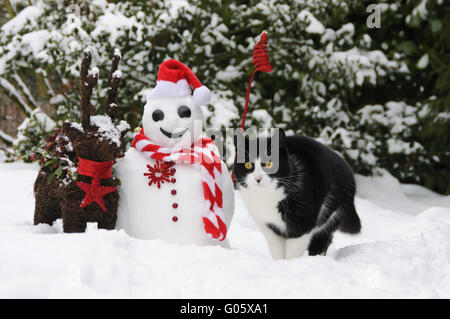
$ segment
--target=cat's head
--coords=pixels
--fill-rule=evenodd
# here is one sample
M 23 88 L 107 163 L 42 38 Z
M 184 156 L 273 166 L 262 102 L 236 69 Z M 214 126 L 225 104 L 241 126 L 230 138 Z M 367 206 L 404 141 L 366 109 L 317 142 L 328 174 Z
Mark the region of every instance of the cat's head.
M 266 137 L 249 138 L 248 136 L 238 132 L 234 137 L 234 141 L 236 153 L 236 157 L 233 168 L 235 179 L 240 186 L 245 188 L 256 187 L 263 187 L 275 183 L 280 179 L 289 175 L 289 161 L 288 157 L 285 132 L 281 129 L 274 129 L 277 131 L 272 136 Z

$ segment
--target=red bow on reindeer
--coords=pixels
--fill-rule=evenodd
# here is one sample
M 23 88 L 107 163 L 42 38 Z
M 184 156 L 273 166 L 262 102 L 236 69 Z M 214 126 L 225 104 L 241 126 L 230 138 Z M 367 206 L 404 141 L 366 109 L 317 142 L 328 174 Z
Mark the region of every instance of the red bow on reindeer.
M 77 185 L 86 193 L 80 207 L 84 207 L 94 202 L 98 204 L 106 213 L 107 210 L 105 206 L 103 198 L 106 194 L 116 191 L 118 187 L 110 186 L 104 186 L 100 183 L 102 179 L 108 179 L 112 177 L 112 168 L 115 161 L 99 162 L 93 161 L 85 159 L 78 157 L 78 174 L 80 175 L 87 176 L 92 178 L 91 183 L 77 182 Z

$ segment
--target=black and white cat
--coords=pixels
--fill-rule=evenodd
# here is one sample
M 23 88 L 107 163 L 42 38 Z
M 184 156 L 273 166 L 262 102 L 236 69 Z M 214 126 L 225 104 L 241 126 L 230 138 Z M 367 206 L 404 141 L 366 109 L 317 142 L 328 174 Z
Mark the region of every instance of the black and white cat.
M 337 229 L 350 234 L 358 233 L 361 228 L 360 220 L 354 206 L 355 183 L 352 171 L 344 159 L 331 149 L 308 137 L 299 135 L 286 137 L 283 129 L 277 129 L 277 133 L 270 137 L 262 137 L 251 139 L 239 133 L 234 137 L 237 155 L 233 168 L 236 182 L 249 211 L 266 238 L 273 259 L 290 259 L 299 257 L 308 249 L 310 255 L 324 255 L 332 241 L 333 234 Z

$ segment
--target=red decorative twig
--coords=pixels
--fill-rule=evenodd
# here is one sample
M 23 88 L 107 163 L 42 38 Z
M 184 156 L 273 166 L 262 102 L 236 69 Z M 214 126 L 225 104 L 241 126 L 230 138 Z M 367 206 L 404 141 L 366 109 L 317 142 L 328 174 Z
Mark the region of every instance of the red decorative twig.
M 252 83 L 254 76 L 257 71 L 266 72 L 272 72 L 273 68 L 270 63 L 268 52 L 267 40 L 268 40 L 267 32 L 263 31 L 258 42 L 254 47 L 253 60 L 253 64 L 255 65 L 255 69 L 250 78 L 248 85 L 245 104 L 243 114 L 241 127 L 241 131 L 244 131 L 245 122 L 248 106 L 250 92 Z

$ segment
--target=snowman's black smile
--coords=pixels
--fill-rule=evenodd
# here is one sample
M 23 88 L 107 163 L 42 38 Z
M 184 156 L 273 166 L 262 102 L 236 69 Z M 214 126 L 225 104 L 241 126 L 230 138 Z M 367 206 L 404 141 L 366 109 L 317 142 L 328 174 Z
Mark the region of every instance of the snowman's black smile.
M 166 136 L 170 138 L 179 138 L 183 135 L 188 131 L 188 128 L 185 129 L 180 132 L 176 133 L 171 133 L 167 131 L 162 128 L 160 128 L 160 131 Z

